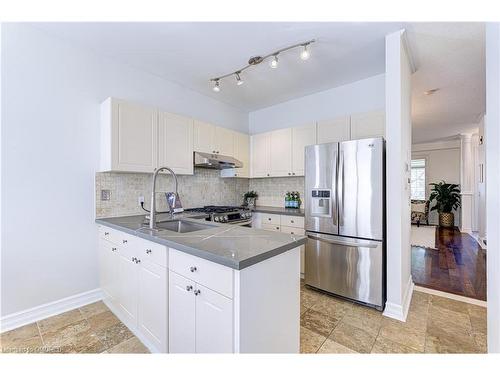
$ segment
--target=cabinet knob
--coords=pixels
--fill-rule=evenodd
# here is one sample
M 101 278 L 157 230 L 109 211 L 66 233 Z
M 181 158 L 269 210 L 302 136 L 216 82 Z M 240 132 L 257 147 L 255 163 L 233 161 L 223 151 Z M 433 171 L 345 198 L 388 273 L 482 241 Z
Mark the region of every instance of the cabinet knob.
M 141 260 L 136 258 L 135 263 L 137 264 L 141 262 Z
M 124 239 L 123 241 L 122 239 L 123 244 L 127 243 L 128 241 Z
M 289 221 L 292 223 L 294 223 L 294 220 Z
M 271 218 L 268 218 L 269 221 L 271 221 Z
M 116 247 L 112 247 L 111 249 L 113 252 L 117 250 L 117 248 Z
M 281 228 L 277 227 L 275 228 L 278 230 Z
M 269 172 L 267 175 L 268 176 L 270 176 Z
M 292 175 L 295 175 L 295 173 L 292 173 Z
M 109 232 L 104 232 L 105 237 L 106 236 L 109 235 Z
M 197 271 L 197 267 L 193 266 L 191 268 L 190 266 L 190 271 L 193 272 Z
M 289 175 L 291 175 L 290 171 L 288 174 Z
M 198 288 L 198 290 L 195 290 L 194 293 L 196 296 L 202 293 L 201 292 Z
M 193 288 L 193 286 L 189 285 L 187 286 L 186 287 L 186 291 L 191 291 Z
M 134 262 L 137 260 L 135 259 L 137 258 L 133 257 L 130 259 Z
M 151 254 L 152 250 L 150 249 L 146 249 L 146 254 Z

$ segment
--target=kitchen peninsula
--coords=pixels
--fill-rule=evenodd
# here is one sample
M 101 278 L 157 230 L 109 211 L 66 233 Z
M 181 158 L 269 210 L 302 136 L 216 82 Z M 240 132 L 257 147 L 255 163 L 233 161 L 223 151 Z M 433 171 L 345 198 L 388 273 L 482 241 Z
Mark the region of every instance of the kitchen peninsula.
M 235 353 L 299 353 L 300 280 L 299 249 L 306 241 L 305 237 L 231 225 L 206 222 L 188 214 L 179 214 L 175 219 L 158 223 L 159 231 L 148 230 L 143 215 L 102 219 L 96 219 L 99 227 L 101 285 L 105 303 L 130 330 L 153 352 L 188 353 L 226 352 Z

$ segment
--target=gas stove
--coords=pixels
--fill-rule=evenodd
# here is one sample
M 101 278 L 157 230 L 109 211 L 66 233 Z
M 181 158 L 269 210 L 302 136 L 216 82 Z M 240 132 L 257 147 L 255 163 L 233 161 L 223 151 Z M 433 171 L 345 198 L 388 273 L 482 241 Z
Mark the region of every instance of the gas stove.
M 245 225 L 251 225 L 252 212 L 248 209 L 244 207 L 238 206 L 203 206 L 205 207 L 185 209 L 184 212 L 191 212 L 207 214 L 206 220 L 210 221 L 230 224 Z

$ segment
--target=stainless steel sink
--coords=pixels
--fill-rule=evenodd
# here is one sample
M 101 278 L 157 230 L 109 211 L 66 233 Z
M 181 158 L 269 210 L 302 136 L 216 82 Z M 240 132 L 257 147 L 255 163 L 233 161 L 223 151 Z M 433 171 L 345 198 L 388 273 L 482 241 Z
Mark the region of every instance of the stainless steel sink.
M 157 224 L 158 229 L 162 229 L 171 231 L 179 233 L 186 233 L 203 230 L 215 227 L 213 225 L 198 223 L 194 223 L 190 221 L 180 220 L 171 220 L 173 221 L 159 222 Z

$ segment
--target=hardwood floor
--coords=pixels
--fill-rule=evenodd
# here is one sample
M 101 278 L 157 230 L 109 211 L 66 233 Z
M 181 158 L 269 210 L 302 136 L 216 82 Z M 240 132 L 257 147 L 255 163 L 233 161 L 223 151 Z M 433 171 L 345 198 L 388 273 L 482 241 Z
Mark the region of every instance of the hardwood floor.
M 436 250 L 412 245 L 412 273 L 414 284 L 442 291 L 486 301 L 486 251 L 480 248 L 479 244 L 468 234 L 460 232 L 457 228 L 449 229 L 436 227 Z

